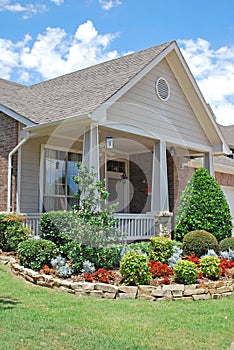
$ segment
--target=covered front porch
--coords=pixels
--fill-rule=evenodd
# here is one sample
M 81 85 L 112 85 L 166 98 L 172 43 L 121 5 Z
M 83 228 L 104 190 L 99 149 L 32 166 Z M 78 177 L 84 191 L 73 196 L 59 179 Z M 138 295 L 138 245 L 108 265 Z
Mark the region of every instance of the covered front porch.
M 40 217 L 43 212 L 54 210 L 69 210 L 76 203 L 75 188 L 72 177 L 77 171 L 76 165 L 77 161 L 81 161 L 97 173 L 97 179 L 106 179 L 106 186 L 110 194 L 108 204 L 117 203 L 115 217 L 118 221 L 118 226 L 125 234 L 128 241 L 147 239 L 156 235 L 170 234 L 170 223 L 175 201 L 175 195 L 171 196 L 172 187 L 170 183 L 174 181 L 169 164 L 178 169 L 192 157 L 203 155 L 205 160 L 204 164 L 212 173 L 212 155 L 208 152 L 204 153 L 196 149 L 190 149 L 160 140 L 156 140 L 149 135 L 144 136 L 131 132 L 125 132 L 109 126 L 101 126 L 90 124 L 85 124 L 81 122 L 78 129 L 66 124 L 62 127 L 58 127 L 53 130 L 40 130 L 38 134 L 34 133 L 20 151 L 21 167 L 21 180 L 19 184 L 19 193 L 25 190 L 26 183 L 23 176 L 28 168 L 23 166 L 25 162 L 25 157 L 34 148 L 41 149 L 38 167 L 39 176 L 38 191 L 38 211 L 31 208 L 36 208 L 36 196 L 26 199 L 18 196 L 18 204 L 19 212 L 27 214 L 25 225 L 33 230 L 35 234 L 39 234 L 39 223 Z M 30 169 L 31 177 L 35 179 L 36 174 L 35 169 Z M 28 201 L 33 204 L 27 206 Z

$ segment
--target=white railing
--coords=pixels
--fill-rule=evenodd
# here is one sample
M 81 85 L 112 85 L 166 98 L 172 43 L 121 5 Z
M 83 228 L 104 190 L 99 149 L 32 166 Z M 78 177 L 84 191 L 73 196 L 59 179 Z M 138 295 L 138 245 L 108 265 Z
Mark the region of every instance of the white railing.
M 40 235 L 39 223 L 40 221 L 41 214 L 37 213 L 32 213 L 34 214 L 29 213 L 31 214 L 25 214 L 26 218 L 27 219 L 23 221 L 24 226 L 30 229 L 31 230 L 33 235 L 38 236 Z
M 114 214 L 114 216 L 118 221 L 118 228 L 126 235 L 126 239 L 129 241 L 134 240 L 147 239 L 151 237 L 155 236 L 155 220 L 154 215 L 150 214 L 126 214 L 123 213 L 119 214 Z
M 128 214 L 123 213 L 119 214 L 114 214 L 114 216 L 118 221 L 117 227 L 126 235 L 126 240 L 130 241 L 142 239 L 147 239 L 155 235 L 155 220 L 153 215 L 149 214 Z M 25 227 L 31 229 L 35 236 L 40 235 L 39 225 L 41 214 L 36 213 L 32 214 L 26 214 L 27 219 L 23 222 Z

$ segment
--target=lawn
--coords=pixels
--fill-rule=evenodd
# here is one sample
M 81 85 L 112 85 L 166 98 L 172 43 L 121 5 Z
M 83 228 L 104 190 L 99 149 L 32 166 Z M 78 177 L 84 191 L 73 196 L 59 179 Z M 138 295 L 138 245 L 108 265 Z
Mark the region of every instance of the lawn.
M 181 350 L 228 350 L 234 338 L 234 296 L 223 299 L 193 302 L 189 301 L 155 302 L 136 300 L 114 300 L 94 299 L 90 297 L 82 297 L 32 285 L 10 273 L 8 266 L 0 264 L 0 330 L 1 334 L 0 349 L 9 350 L 65 349 L 92 350 L 123 350 L 127 349 L 136 350 L 140 349 Z

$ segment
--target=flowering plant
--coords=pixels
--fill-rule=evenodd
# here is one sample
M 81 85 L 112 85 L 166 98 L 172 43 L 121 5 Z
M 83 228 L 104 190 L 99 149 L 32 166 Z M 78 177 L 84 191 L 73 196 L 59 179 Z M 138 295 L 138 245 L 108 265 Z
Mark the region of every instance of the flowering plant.
M 152 278 L 163 277 L 168 276 L 173 274 L 173 270 L 166 264 L 158 261 L 150 260 L 148 264 L 150 269 L 151 275 L 152 273 Z

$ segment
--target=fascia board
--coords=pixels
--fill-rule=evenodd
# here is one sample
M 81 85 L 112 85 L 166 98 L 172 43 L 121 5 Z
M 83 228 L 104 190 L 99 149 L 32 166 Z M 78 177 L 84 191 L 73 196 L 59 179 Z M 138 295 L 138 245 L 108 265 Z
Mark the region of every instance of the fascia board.
M 28 127 L 32 126 L 37 125 L 28 119 L 22 116 L 10 109 L 1 104 L 0 105 L 0 111 L 1 111 L 5 114 L 14 119 L 18 121 L 22 124 L 23 124 L 27 127 Z

